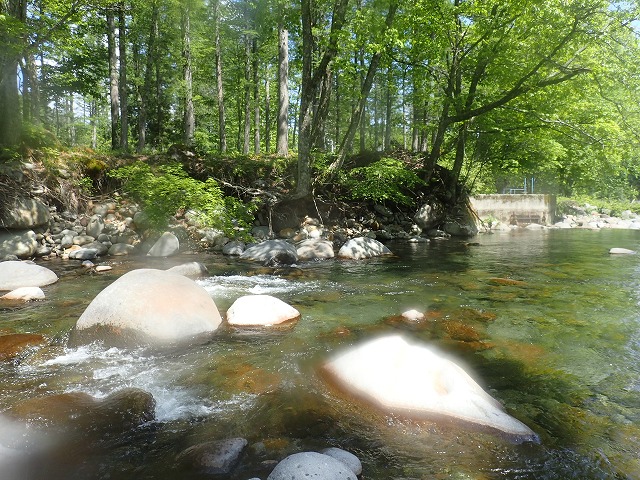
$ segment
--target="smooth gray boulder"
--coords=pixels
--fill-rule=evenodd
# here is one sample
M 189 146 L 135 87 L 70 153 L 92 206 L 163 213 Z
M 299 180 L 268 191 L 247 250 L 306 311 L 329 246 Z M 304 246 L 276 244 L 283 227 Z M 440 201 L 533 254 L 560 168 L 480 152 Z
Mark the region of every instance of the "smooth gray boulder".
M 114 243 L 109 249 L 107 253 L 111 256 L 123 256 L 132 254 L 136 248 L 134 246 L 126 243 Z
M 19 230 L 28 229 L 38 226 L 45 225 L 49 222 L 50 216 L 48 207 L 43 203 L 40 200 L 26 197 L 17 197 L 13 204 L 5 208 L 5 213 L 0 219 L 0 227 Z
M 387 255 L 392 255 L 392 252 L 383 244 L 377 240 L 366 237 L 359 237 L 348 240 L 338 251 L 338 257 L 357 260 L 370 258 Z
M 356 476 L 346 464 L 330 456 L 315 452 L 301 452 L 289 456 L 279 462 L 266 480 L 307 480 L 311 478 L 315 478 L 325 480 L 357 480 Z
M 234 256 L 238 256 L 242 255 L 245 250 L 245 243 L 241 241 L 231 241 L 227 243 L 222 247 L 222 253 L 226 255 Z
M 23 287 L 42 287 L 54 283 L 58 281 L 58 277 L 54 272 L 47 268 L 30 262 L 18 261 L 6 261 L 0 263 L 0 290 L 14 290 Z
M 284 324 L 296 321 L 300 318 L 300 314 L 298 310 L 279 299 L 269 295 L 247 295 L 239 298 L 231 305 L 227 312 L 227 321 L 229 325 L 250 327 L 261 326 L 267 327 Z
M 221 317 L 215 303 L 204 288 L 185 276 L 156 269 L 137 269 L 127 273 L 100 292 L 88 306 L 78 320 L 72 333 L 74 344 L 88 343 L 95 340 L 101 340 L 109 344 L 161 344 L 188 343 L 195 338 L 213 334 L 221 323 Z
M 206 266 L 201 263 L 194 261 L 174 266 L 168 269 L 167 268 L 167 272 L 173 273 L 185 276 L 191 278 L 197 278 L 207 276 L 209 272 Z
M 105 223 L 102 215 L 94 214 L 90 218 L 86 227 L 86 234 L 95 238 L 98 238 L 101 233 L 102 235 L 105 225 Z
M 69 259 L 85 260 L 89 260 L 97 258 L 98 250 L 91 248 L 81 248 L 76 250 L 72 250 L 69 254 Z
M 427 345 L 409 342 L 402 335 L 387 335 L 361 344 L 336 355 L 323 365 L 323 371 L 330 377 L 332 382 L 348 395 L 358 398 L 372 406 L 388 413 L 413 418 L 436 418 L 448 417 L 502 432 L 516 442 L 529 441 L 538 441 L 537 435 L 526 425 L 505 412 L 499 402 L 488 394 L 458 365 Z
M 19 258 L 29 258 L 34 256 L 39 246 L 35 232 L 30 230 L 26 231 L 17 231 L 13 232 L 0 230 L 0 259 L 12 255 Z
M 332 241 L 320 239 L 310 239 L 312 238 L 301 241 L 296 245 L 299 260 L 306 261 L 318 260 L 334 258 L 335 254 Z
M 330 448 L 323 449 L 320 453 L 327 455 L 336 459 L 340 461 L 350 468 L 351 472 L 352 470 L 355 475 L 360 475 L 362 472 L 362 464 L 359 458 L 355 455 L 345 450 L 339 448 L 333 447 L 328 447 Z
M 278 240 L 269 240 L 253 245 L 248 248 L 240 255 L 240 259 L 254 261 L 262 262 L 270 266 L 283 265 L 290 265 L 295 263 L 298 259 L 297 252 L 295 246 L 284 240 L 276 239 Z
M 148 255 L 154 257 L 166 257 L 174 255 L 178 253 L 180 248 L 179 239 L 173 233 L 169 232 L 164 232 L 160 238 L 156 241 L 147 254 Z

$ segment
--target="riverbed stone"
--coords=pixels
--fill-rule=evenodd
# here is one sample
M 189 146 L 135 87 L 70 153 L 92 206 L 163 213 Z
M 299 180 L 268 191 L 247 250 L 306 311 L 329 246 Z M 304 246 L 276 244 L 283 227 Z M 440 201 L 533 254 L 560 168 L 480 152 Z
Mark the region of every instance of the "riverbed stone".
M 330 448 L 323 449 L 320 453 L 327 455 L 336 459 L 348 466 L 351 471 L 356 475 L 360 475 L 362 472 L 362 464 L 359 458 L 355 455 L 347 451 L 340 448 L 332 447 L 328 447 Z
M 347 395 L 361 399 L 366 403 L 387 413 L 413 418 L 436 419 L 446 417 L 488 428 L 503 433 L 516 442 L 539 440 L 537 435 L 526 425 L 505 412 L 498 401 L 485 392 L 460 366 L 437 351 L 424 344 L 410 342 L 401 335 L 386 335 L 354 347 L 336 355 L 323 365 L 323 370 L 333 383 Z
M 86 234 L 95 238 L 98 238 L 103 232 L 105 225 L 103 215 L 95 214 L 90 217 L 86 227 Z
M 39 245 L 37 241 L 36 234 L 32 230 L 22 231 L 4 231 L 0 230 L 0 259 L 7 257 L 12 255 L 19 258 L 28 258 L 34 256 Z
M 241 241 L 236 240 L 226 243 L 222 248 L 222 253 L 226 255 L 233 256 L 238 256 L 242 255 L 245 250 L 245 243 Z
M 74 236 L 72 241 L 73 245 L 83 246 L 87 244 L 91 243 L 95 241 L 95 239 L 93 236 L 85 235 L 77 234 L 79 235 Z
M 0 299 L 5 300 L 22 301 L 26 302 L 36 300 L 40 300 L 45 299 L 45 295 L 41 288 L 37 287 L 20 287 L 5 294 L 0 297 Z
M 69 258 L 79 260 L 89 260 L 97 258 L 97 250 L 92 248 L 80 248 L 69 252 Z
M 297 253 L 299 260 L 306 261 L 318 260 L 334 258 L 335 254 L 332 241 L 327 240 L 310 238 L 300 242 L 296 245 L 297 249 Z
M 213 475 L 228 475 L 238 463 L 243 452 L 248 443 L 246 439 L 238 437 L 207 442 L 191 446 L 178 455 L 177 460 L 181 463 L 202 473 Z
M 298 259 L 297 252 L 295 246 L 285 240 L 279 239 L 274 240 L 267 240 L 249 247 L 240 255 L 240 259 L 254 261 L 262 262 L 271 266 L 277 266 L 271 264 L 275 263 L 283 265 L 290 265 L 296 263 Z
M 72 333 L 72 344 L 81 344 L 101 339 L 106 344 L 122 345 L 191 343 L 195 339 L 213 334 L 221 323 L 221 317 L 215 303 L 205 289 L 183 275 L 155 269 L 137 269 L 126 273 L 98 294 L 79 318 Z
M 5 290 L 14 290 L 21 287 L 42 287 L 54 283 L 58 281 L 58 276 L 51 270 L 45 267 L 30 262 L 22 261 L 6 261 L 0 263 L 0 291 Z
M 58 428 L 88 430 L 103 432 L 125 432 L 153 420 L 155 416 L 155 400 L 151 394 L 138 388 L 126 388 L 115 392 L 104 398 L 100 399 L 83 392 L 72 392 L 50 395 L 28 399 L 16 404 L 7 412 L 10 416 L 24 420 L 32 424 L 44 427 L 54 426 Z
M 132 245 L 125 243 L 116 243 L 109 247 L 108 255 L 113 256 L 123 256 L 133 254 L 135 247 Z
M 300 452 L 289 456 L 279 462 L 266 480 L 306 480 L 310 478 L 316 478 L 324 480 L 357 480 L 357 477 L 349 467 L 342 462 L 330 456 L 315 452 Z
M 43 202 L 37 199 L 25 197 L 17 197 L 12 205 L 4 209 L 5 213 L 0 218 L 0 226 L 9 229 L 24 230 L 47 224 L 50 219 L 49 209 Z
M 194 261 L 174 266 L 168 269 L 167 268 L 167 272 L 173 273 L 185 276 L 191 278 L 198 278 L 206 276 L 209 274 L 207 267 L 203 264 L 199 262 Z
M 179 252 L 180 245 L 179 240 L 173 233 L 169 232 L 164 232 L 161 237 L 157 240 L 148 252 L 147 255 L 154 257 L 166 257 L 174 255 Z
M 266 327 L 287 324 L 297 321 L 300 317 L 300 312 L 296 309 L 278 298 L 268 295 L 247 295 L 239 298 L 231 305 L 227 312 L 227 322 L 233 326 L 253 327 L 260 326 Z
M 392 255 L 392 252 L 382 243 L 374 239 L 366 237 L 359 237 L 348 240 L 338 251 L 337 257 L 357 260 L 371 258 L 379 256 Z
M 21 333 L 0 335 L 0 361 L 4 361 L 11 360 L 17 357 L 26 350 L 33 347 L 41 345 L 45 343 L 45 339 L 41 334 Z

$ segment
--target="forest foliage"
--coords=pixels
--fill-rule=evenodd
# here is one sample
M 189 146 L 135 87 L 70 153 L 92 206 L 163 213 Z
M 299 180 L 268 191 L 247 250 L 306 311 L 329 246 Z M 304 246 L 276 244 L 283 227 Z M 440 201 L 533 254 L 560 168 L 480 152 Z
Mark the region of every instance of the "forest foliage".
M 496 2 L 473 0 L 72 0 L 0 0 L 0 144 L 3 159 L 22 148 L 56 144 L 66 148 L 90 147 L 98 151 L 150 153 L 164 151 L 178 143 L 205 156 L 279 156 L 295 162 L 294 195 L 307 196 L 319 182 L 334 178 L 356 198 L 410 203 L 412 189 L 446 168 L 449 196 L 456 197 L 462 192 L 494 193 L 521 184 L 524 178 L 535 178 L 536 191 L 631 200 L 638 197 L 640 186 L 640 51 L 636 2 L 601 0 L 512 0 Z M 360 152 L 375 152 L 369 165 L 355 165 L 345 159 Z M 220 198 L 214 185 L 203 183 L 201 194 L 219 206 Z M 411 152 L 411 163 L 392 158 L 395 151 Z M 187 181 L 181 171 L 163 172 L 177 182 Z M 324 171 L 317 170 L 318 158 L 324 162 Z M 135 171 L 136 175 L 152 175 L 151 171 Z

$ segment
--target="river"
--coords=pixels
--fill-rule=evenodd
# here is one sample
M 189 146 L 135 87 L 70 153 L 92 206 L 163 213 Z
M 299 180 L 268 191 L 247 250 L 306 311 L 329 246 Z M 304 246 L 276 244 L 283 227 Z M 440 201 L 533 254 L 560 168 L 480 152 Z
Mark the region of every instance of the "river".
M 102 398 L 123 387 L 137 387 L 152 393 L 156 401 L 156 420 L 133 431 L 106 438 L 84 431 L 83 448 L 70 441 L 61 461 L 59 453 L 39 460 L 44 479 L 52 461 L 62 463 L 62 479 L 195 479 L 211 477 L 187 470 L 175 458 L 182 450 L 199 442 L 241 436 L 250 443 L 237 471 L 224 478 L 246 480 L 252 477 L 266 478 L 274 461 L 289 453 L 338 446 L 356 454 L 363 462 L 365 479 L 585 479 L 640 478 L 640 255 L 609 256 L 610 247 L 639 248 L 640 232 L 625 230 L 520 230 L 509 233 L 482 235 L 469 242 L 446 240 L 425 244 L 389 243 L 395 257 L 358 261 L 334 260 L 303 265 L 291 275 L 270 275 L 251 265 L 218 255 L 188 256 L 166 259 L 124 258 L 104 260 L 115 268 L 106 274 L 88 273 L 74 262 L 52 261 L 43 263 L 61 276 L 58 283 L 45 288 L 47 300 L 0 309 L 2 331 L 43 333 L 51 344 L 15 361 L 0 365 L 0 412 L 32 397 L 80 391 Z M 176 350 L 115 349 L 96 345 L 73 348 L 65 346 L 69 331 L 93 297 L 119 275 L 139 266 L 163 268 L 195 259 L 209 267 L 210 277 L 199 280 L 223 313 L 241 294 L 270 293 L 296 307 L 303 316 L 294 328 L 272 332 L 220 330 L 210 342 Z M 451 354 L 510 413 L 539 434 L 541 443 L 514 445 L 494 434 L 458 425 L 417 422 L 365 410 L 334 394 L 318 377 L 318 367 L 331 353 L 385 332 L 399 332 Z M 427 321 L 420 324 L 401 322 L 396 316 L 411 307 L 427 313 Z

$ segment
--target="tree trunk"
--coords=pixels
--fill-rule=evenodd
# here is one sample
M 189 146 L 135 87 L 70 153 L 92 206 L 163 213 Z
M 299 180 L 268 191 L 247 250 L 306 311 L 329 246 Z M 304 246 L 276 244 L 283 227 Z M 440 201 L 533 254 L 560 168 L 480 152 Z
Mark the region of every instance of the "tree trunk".
M 146 146 L 147 120 L 147 111 L 150 98 L 154 67 L 154 62 L 158 62 L 157 57 L 156 41 L 158 33 L 158 15 L 159 11 L 158 2 L 157 0 L 153 2 L 152 9 L 151 22 L 147 46 L 147 51 L 144 78 L 144 82 L 140 98 L 140 105 L 138 117 L 138 140 L 136 149 L 138 153 L 142 152 Z
M 265 141 L 265 153 L 269 155 L 271 144 L 270 145 L 271 138 L 271 124 L 270 85 L 269 79 L 266 79 L 265 82 Z
M 389 152 L 391 148 L 392 121 L 393 109 L 393 72 L 392 66 L 389 66 L 387 70 L 386 87 L 386 103 L 385 126 L 384 142 L 383 149 L 385 152 Z
M 250 150 L 251 117 L 251 91 L 250 87 L 251 75 L 251 43 L 248 35 L 245 35 L 245 73 L 244 77 L 245 81 L 244 90 L 244 124 L 243 147 L 243 152 L 246 156 Z
M 120 116 L 121 120 L 120 127 L 120 147 L 125 153 L 128 149 L 128 103 L 127 80 L 127 54 L 126 31 L 126 26 L 125 7 L 122 1 L 119 5 L 118 16 L 118 26 L 119 36 L 118 40 L 119 50 L 119 84 L 120 106 Z
M 221 53 L 221 46 L 219 28 L 219 0 L 214 1 L 215 39 L 215 54 L 216 88 L 218 111 L 219 152 L 223 153 L 227 151 L 226 124 L 226 120 L 224 98 Z
M 114 15 L 112 9 L 107 9 L 106 15 L 107 25 L 108 48 L 109 64 L 110 92 L 111 122 L 111 145 L 113 150 L 117 150 L 120 146 L 119 135 L 119 122 L 120 108 L 119 89 L 117 65 L 116 27 Z
M 191 45 L 190 18 L 191 13 L 190 8 L 191 6 L 189 1 L 186 1 L 182 9 L 182 31 L 183 39 L 182 43 L 183 49 L 182 55 L 183 59 L 184 99 L 184 142 L 186 146 L 192 146 L 194 141 L 195 127 L 195 115 L 193 99 L 192 70 Z
M 296 187 L 295 197 L 299 198 L 311 195 L 311 166 L 312 136 L 315 124 L 321 124 L 325 120 L 319 116 L 312 117 L 312 109 L 313 101 L 317 94 L 321 81 L 326 75 L 331 63 L 338 51 L 338 35 L 344 23 L 349 0 L 335 0 L 329 37 L 325 51 L 313 72 L 313 49 L 314 39 L 312 29 L 312 15 L 311 0 L 302 0 L 301 16 L 302 24 L 303 61 L 299 119 L 298 148 L 298 181 Z
M 289 61 L 288 54 L 288 31 L 280 25 L 279 30 L 278 81 L 278 106 L 277 131 L 276 154 L 286 156 L 288 155 L 288 116 L 289 102 L 288 79 L 288 65 Z
M 252 59 L 253 81 L 253 85 L 254 89 L 253 93 L 254 111 L 254 153 L 259 154 L 261 149 L 260 134 L 260 102 L 259 95 L 260 85 L 258 75 L 258 68 L 259 66 L 257 50 L 257 38 L 252 38 Z

